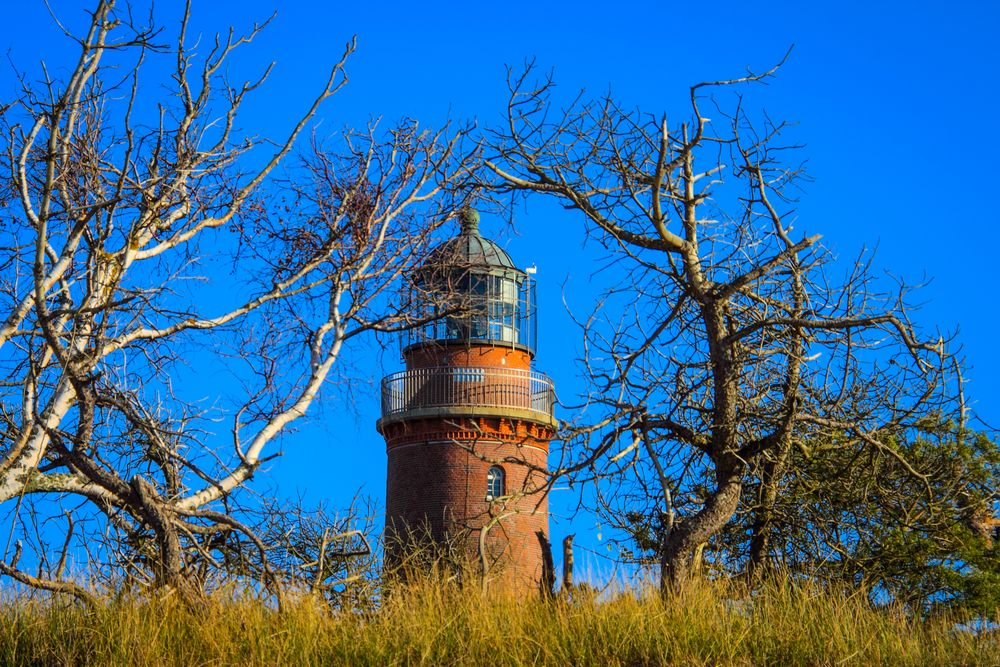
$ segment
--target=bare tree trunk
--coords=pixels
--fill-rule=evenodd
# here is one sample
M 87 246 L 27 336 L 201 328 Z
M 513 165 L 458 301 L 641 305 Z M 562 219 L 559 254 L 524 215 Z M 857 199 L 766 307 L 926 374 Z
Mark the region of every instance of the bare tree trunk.
M 677 524 L 661 555 L 661 595 L 668 596 L 681 591 L 695 576 L 695 563 L 694 558 L 696 549 L 724 527 L 731 519 L 738 508 L 741 491 L 741 473 L 738 468 L 727 473 L 700 512 Z
M 752 580 L 765 573 L 771 567 L 770 558 L 771 537 L 775 506 L 778 495 L 778 488 L 785 472 L 790 447 L 788 442 L 784 442 L 777 453 L 777 459 L 766 461 L 761 477 L 761 492 L 757 507 L 754 511 L 754 517 L 751 532 L 749 560 L 747 566 L 747 577 Z
M 186 596 L 196 589 L 185 579 L 183 569 L 184 564 L 183 553 L 174 522 L 168 514 L 152 486 L 137 474 L 132 480 L 132 487 L 139 505 L 139 511 L 156 535 L 158 557 L 153 569 L 156 577 L 156 586 L 177 590 Z

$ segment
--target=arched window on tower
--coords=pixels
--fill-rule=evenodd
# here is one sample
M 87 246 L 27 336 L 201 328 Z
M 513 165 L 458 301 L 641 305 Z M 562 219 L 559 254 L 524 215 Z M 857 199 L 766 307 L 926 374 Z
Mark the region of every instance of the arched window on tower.
M 498 466 L 494 466 L 489 469 L 487 476 L 487 485 L 486 500 L 489 501 L 502 497 L 505 493 L 505 477 L 504 470 Z

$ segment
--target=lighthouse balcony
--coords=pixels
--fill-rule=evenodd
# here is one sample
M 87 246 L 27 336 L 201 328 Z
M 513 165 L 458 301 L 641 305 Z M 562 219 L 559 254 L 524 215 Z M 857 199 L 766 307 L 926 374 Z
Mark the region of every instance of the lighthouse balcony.
M 391 374 L 382 380 L 382 424 L 395 421 L 425 417 L 456 416 L 500 416 L 537 422 L 550 426 L 555 426 L 554 409 L 555 396 L 553 383 L 547 376 L 532 371 L 491 367 L 462 367 L 445 367 L 419 368 Z

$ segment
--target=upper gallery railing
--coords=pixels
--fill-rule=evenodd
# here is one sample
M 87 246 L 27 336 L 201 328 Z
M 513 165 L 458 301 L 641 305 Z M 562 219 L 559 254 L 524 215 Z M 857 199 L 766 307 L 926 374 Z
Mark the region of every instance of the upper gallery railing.
M 412 411 L 430 408 L 465 407 L 477 407 L 524 410 L 535 413 L 549 421 L 553 416 L 555 395 L 552 381 L 545 375 L 531 371 L 488 367 L 435 367 L 407 370 L 386 376 L 382 381 L 382 417 L 386 418 Z

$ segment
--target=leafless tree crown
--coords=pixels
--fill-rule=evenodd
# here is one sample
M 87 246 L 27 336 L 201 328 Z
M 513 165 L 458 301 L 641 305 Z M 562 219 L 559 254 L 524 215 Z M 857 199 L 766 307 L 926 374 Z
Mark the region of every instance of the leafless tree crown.
M 197 40 L 188 35 L 190 4 L 183 10 L 176 34 L 141 25 L 132 10 L 111 0 L 97 0 L 86 34 L 77 38 L 79 58 L 64 77 L 24 75 L 22 95 L 2 108 L 2 227 L 0 233 L 3 375 L 0 403 L 0 497 L 6 520 L 0 571 L 25 583 L 86 596 L 66 573 L 67 553 L 73 548 L 77 567 L 112 563 L 140 581 L 179 586 L 205 562 L 217 564 L 232 539 L 264 554 L 267 545 L 231 513 L 233 495 L 277 452 L 275 444 L 292 423 L 304 416 L 349 356 L 350 341 L 362 334 L 408 326 L 407 306 L 389 298 L 455 205 L 451 185 L 464 174 L 463 130 L 432 132 L 407 121 L 385 131 L 374 125 L 326 143 L 318 139 L 281 181 L 273 178 L 323 103 L 347 83 L 346 62 L 356 45 L 351 41 L 299 118 L 290 120 L 284 137 L 262 139 L 240 132 L 239 111 L 245 100 L 265 84 L 270 67 L 256 80 L 235 83 L 226 77 L 227 65 L 264 27 Z M 153 59 L 174 64 L 168 81 L 147 80 Z M 20 561 L 23 543 L 34 557 Z
M 666 118 L 623 109 L 610 97 L 558 106 L 550 79 L 535 85 L 531 67 L 511 75 L 507 124 L 487 139 L 485 187 L 494 192 L 553 197 L 580 216 L 589 237 L 605 248 L 614 280 L 583 322 L 586 375 L 590 383 L 587 415 L 601 414 L 570 431 L 559 473 L 594 483 L 597 510 L 659 557 L 665 587 L 685 581 L 698 566 L 703 548 L 737 515 L 747 487 L 756 488 L 750 568 L 767 564 L 771 515 L 793 448 L 809 448 L 819 442 L 857 443 L 906 467 L 907 457 L 898 437 L 930 414 L 961 414 L 960 382 L 945 339 L 921 335 L 910 321 L 909 287 L 875 277 L 867 257 L 859 258 L 841 279 L 834 278 L 838 265 L 815 236 L 793 230 L 797 184 L 805 175 L 786 139 L 788 125 L 745 110 L 742 90 L 770 78 L 777 68 L 731 80 L 702 83 L 690 87 L 688 120 L 671 127 Z

